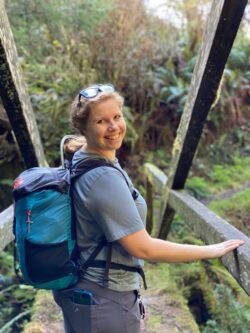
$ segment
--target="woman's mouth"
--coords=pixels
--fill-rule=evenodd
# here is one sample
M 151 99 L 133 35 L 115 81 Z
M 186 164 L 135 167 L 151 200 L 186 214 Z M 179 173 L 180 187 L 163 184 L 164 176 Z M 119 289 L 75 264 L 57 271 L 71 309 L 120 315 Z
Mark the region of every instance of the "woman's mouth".
M 120 137 L 120 135 L 119 134 L 111 136 L 107 136 L 104 138 L 112 141 L 118 140 Z

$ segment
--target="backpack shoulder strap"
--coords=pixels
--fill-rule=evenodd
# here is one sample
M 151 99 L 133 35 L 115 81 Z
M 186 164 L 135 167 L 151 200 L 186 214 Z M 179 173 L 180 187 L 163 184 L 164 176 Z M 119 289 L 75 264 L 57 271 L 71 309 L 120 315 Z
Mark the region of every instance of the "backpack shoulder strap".
M 109 162 L 104 159 L 98 158 L 95 159 L 83 160 L 78 162 L 78 163 L 71 168 L 71 179 L 73 179 L 73 180 L 79 176 L 84 174 L 91 170 L 96 168 L 98 167 L 105 166 L 113 168 L 119 171 L 123 177 L 129 189 L 129 184 L 127 179 L 121 170 Z M 133 199 L 136 200 L 138 196 L 138 195 L 137 191 L 133 190 L 132 195 Z
M 70 166 L 71 176 L 72 179 L 76 179 L 75 178 L 88 172 L 89 171 L 98 167 L 105 166 L 117 168 L 112 165 L 112 164 L 108 162 L 104 159 L 98 158 L 92 158 L 94 159 L 82 160 L 78 161 L 74 166 Z

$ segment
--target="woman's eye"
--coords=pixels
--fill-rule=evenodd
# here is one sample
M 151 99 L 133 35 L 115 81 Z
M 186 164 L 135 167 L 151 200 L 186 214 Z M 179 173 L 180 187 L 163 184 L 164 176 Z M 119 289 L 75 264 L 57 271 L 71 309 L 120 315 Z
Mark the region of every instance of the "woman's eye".
M 120 113 L 119 115 L 117 115 L 116 114 L 115 119 L 120 119 L 121 117 Z
M 97 124 L 101 124 L 105 121 L 101 119 L 97 121 Z

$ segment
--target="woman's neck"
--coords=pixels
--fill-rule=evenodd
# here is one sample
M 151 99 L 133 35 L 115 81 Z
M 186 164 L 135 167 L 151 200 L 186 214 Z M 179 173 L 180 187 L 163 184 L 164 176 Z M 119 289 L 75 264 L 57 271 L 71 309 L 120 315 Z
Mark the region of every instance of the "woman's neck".
M 106 153 L 106 152 L 104 153 L 92 148 L 90 148 L 86 143 L 82 148 L 81 150 L 86 153 L 90 153 L 98 155 L 104 158 L 114 162 L 116 160 L 116 156 L 115 152 L 111 151 Z

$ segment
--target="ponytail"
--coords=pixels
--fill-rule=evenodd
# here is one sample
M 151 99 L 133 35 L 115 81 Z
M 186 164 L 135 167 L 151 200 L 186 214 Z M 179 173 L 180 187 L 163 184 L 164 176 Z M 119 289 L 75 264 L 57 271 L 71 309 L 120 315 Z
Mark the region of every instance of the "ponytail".
M 64 144 L 63 150 L 64 148 L 65 153 L 72 154 L 78 150 L 83 146 L 86 144 L 86 138 L 83 136 L 76 136 L 69 138 Z

